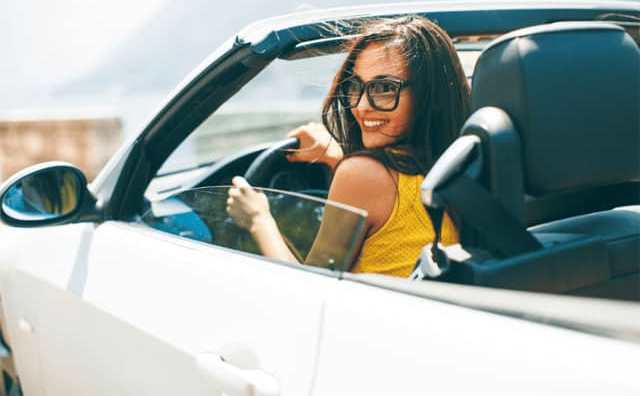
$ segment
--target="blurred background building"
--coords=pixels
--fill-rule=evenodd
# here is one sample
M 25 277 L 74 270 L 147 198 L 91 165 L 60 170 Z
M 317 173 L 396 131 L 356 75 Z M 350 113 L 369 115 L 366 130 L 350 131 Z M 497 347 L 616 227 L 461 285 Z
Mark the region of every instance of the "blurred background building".
M 31 119 L 25 116 L 18 118 L 8 118 L 0 119 L 0 180 L 7 177 L 28 166 L 40 162 L 54 160 L 70 162 L 82 168 L 89 179 L 93 179 L 99 170 L 121 143 L 122 131 L 122 124 L 120 118 L 96 116 L 85 113 L 83 117 L 77 116 L 73 118 L 54 118 L 41 116 Z

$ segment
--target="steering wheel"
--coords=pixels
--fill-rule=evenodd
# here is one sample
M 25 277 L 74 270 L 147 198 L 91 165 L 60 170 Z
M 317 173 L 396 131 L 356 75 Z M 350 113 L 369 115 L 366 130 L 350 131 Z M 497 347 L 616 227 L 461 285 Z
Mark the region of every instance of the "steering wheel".
M 256 157 L 246 171 L 244 175 L 245 179 L 253 186 L 268 188 L 284 189 L 296 191 L 326 199 L 328 188 L 332 175 L 328 166 L 317 163 L 311 163 L 289 162 L 286 156 L 288 150 L 299 148 L 300 144 L 298 138 L 289 138 L 273 144 Z M 286 178 L 296 174 L 295 178 L 300 178 L 305 177 L 301 184 L 306 185 L 310 183 L 314 186 L 296 187 L 290 186 L 284 187 L 277 181 L 282 181 L 282 177 Z
M 275 143 L 258 155 L 254 160 L 246 171 L 244 177 L 252 186 L 263 187 L 269 187 L 269 183 L 273 174 L 277 171 L 287 166 L 290 163 L 286 157 L 286 150 L 297 149 L 300 145 L 298 138 L 289 138 Z

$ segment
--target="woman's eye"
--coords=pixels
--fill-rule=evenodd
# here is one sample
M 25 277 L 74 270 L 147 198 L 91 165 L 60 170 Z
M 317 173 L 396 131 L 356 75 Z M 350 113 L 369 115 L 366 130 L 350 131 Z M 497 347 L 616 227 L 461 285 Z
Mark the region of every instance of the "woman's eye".
M 382 83 L 375 84 L 373 88 L 373 92 L 375 93 L 382 94 L 386 94 L 394 92 L 394 88 L 393 84 L 389 83 L 381 82 Z

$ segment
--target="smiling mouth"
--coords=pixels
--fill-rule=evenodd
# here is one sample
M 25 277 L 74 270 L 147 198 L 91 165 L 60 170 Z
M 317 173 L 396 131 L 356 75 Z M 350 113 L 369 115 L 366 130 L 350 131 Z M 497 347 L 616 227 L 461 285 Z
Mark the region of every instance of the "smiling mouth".
M 388 121 L 382 120 L 363 120 L 363 125 L 366 129 L 370 131 L 374 131 L 379 129 L 388 123 Z

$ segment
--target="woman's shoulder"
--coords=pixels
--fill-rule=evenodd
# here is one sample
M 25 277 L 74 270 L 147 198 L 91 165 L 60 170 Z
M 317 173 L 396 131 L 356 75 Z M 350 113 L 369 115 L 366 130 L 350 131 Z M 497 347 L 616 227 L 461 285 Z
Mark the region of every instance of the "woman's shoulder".
M 387 180 L 392 182 L 394 179 L 394 172 L 389 169 L 381 162 L 373 157 L 362 155 L 354 155 L 346 158 L 339 163 L 335 171 L 334 178 L 345 178 L 354 180 L 357 179 L 363 181 L 370 181 L 374 180 L 381 181 Z
M 393 208 L 397 190 L 397 172 L 390 170 L 377 160 L 366 156 L 352 156 L 343 160 L 336 169 L 329 193 L 329 199 L 366 210 L 369 214 L 368 219 L 369 226 L 376 230 L 387 219 Z

